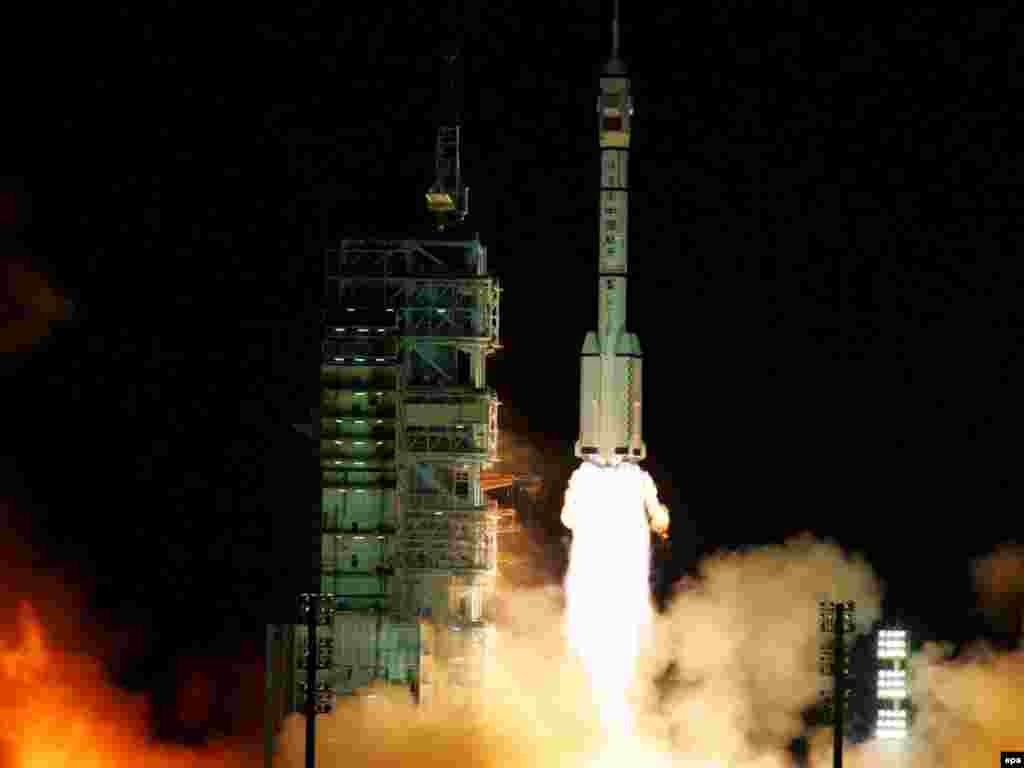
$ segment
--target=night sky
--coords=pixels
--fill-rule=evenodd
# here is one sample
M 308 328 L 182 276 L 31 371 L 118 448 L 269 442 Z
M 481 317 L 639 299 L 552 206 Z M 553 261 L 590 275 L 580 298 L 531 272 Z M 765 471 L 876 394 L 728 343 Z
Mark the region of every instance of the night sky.
M 969 560 L 1020 534 L 1021 166 L 1016 109 L 1022 33 L 1004 13 L 846 9 L 758 11 L 716 3 L 646 10 L 628 2 L 623 8 L 622 51 L 632 74 L 636 111 L 631 162 L 629 327 L 644 344 L 646 463 L 674 512 L 674 572 L 717 549 L 777 542 L 806 529 L 866 554 L 888 586 L 886 613 L 938 637 L 958 640 L 985 631 L 971 609 Z M 423 193 L 432 180 L 440 40 L 452 35 L 433 3 L 332 4 L 225 15 L 205 7 L 145 7 L 39 23 L 37 47 L 20 64 L 8 161 L 19 192 L 19 231 L 5 231 L 4 247 L 71 302 L 44 337 L 4 354 L 8 384 L 4 478 L 10 537 L 39 570 L 58 568 L 83 591 L 86 615 L 96 624 L 142 626 L 150 640 L 123 674 L 140 686 L 154 685 L 168 657 L 213 647 L 258 652 L 262 628 L 307 584 L 308 520 L 318 497 L 314 448 L 292 429 L 316 402 L 317 310 L 323 249 L 342 236 L 420 230 Z M 460 29 L 466 66 L 463 171 L 472 190 L 470 218 L 503 285 L 502 350 L 488 368 L 502 401 L 504 427 L 531 443 L 549 485 L 563 483 L 574 465 L 580 345 L 596 321 L 597 206 L 596 73 L 610 46 L 609 2 L 467 6 Z M 38 311 L 9 279 L 7 314 L 24 318 Z

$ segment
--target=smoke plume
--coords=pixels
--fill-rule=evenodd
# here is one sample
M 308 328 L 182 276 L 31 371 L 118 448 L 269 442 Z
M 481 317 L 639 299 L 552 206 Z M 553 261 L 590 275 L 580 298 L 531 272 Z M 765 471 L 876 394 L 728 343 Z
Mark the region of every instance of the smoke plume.
M 857 601 L 858 627 L 868 627 L 878 616 L 881 588 L 864 560 L 846 555 L 834 544 L 802 536 L 780 546 L 716 556 L 705 562 L 697 579 L 679 587 L 667 613 L 656 618 L 656 648 L 642 660 L 637 708 L 641 742 L 631 761 L 642 768 L 665 765 L 764 768 L 789 764 L 788 742 L 801 731 L 800 710 L 816 700 L 817 600 L 822 597 Z M 566 648 L 562 600 L 556 587 L 504 595 L 498 617 L 497 651 L 480 698 L 487 703 L 476 718 L 442 708 L 428 714 L 417 712 L 404 689 L 378 689 L 374 698 L 356 697 L 342 702 L 337 711 L 318 721 L 321 758 L 328 765 L 335 757 L 351 767 L 462 764 L 482 768 L 514 766 L 590 766 L 601 743 L 601 727 L 584 672 Z M 301 768 L 304 720 L 298 714 L 287 719 L 281 743 L 285 768 Z M 672 663 L 679 671 L 678 680 L 668 688 L 655 682 Z M 608 604 L 608 622 L 615 622 L 615 605 Z
M 382 685 L 366 691 L 367 695 L 342 699 L 334 712 L 317 720 L 318 755 L 322 765 L 343 764 L 352 768 L 406 766 L 423 768 L 459 765 L 468 768 L 496 768 L 500 766 L 565 766 L 564 755 L 583 752 L 596 726 L 596 714 L 590 704 L 581 670 L 567 658 L 560 622 L 562 603 L 558 589 L 531 589 L 504 596 L 499 612 L 500 627 L 493 666 L 487 670 L 481 697 L 484 706 L 474 711 L 442 706 L 424 712 L 413 705 L 407 687 Z M 300 714 L 287 717 L 281 736 L 281 765 L 285 768 L 303 768 L 304 721 Z
M 863 557 L 846 555 L 835 543 L 818 541 L 806 533 L 778 546 L 716 555 L 703 562 L 698 579 L 679 584 L 669 608 L 658 623 L 658 655 L 648 659 L 648 678 L 671 664 L 677 672 L 670 684 L 651 698 L 649 725 L 674 754 L 725 766 L 786 764 L 785 746 L 802 731 L 801 710 L 816 703 L 817 692 L 818 599 L 853 600 L 856 604 L 857 631 L 862 632 L 878 618 L 882 588 Z
M 911 701 L 915 714 L 911 722 L 909 743 L 904 745 L 871 741 L 849 749 L 844 755 L 844 764 L 850 768 L 881 768 L 885 766 L 955 766 L 959 768 L 983 768 L 998 764 L 1000 750 L 1018 750 L 1024 733 L 1024 709 L 1021 705 L 1021 693 L 1024 689 L 1024 654 L 1021 650 L 999 651 L 983 640 L 978 640 L 954 656 L 952 643 L 927 642 L 910 660 L 910 681 Z M 1007 621 L 1020 608 L 1024 595 L 1024 549 L 1016 545 L 1004 545 L 991 554 L 972 563 L 979 606 L 993 617 Z M 832 765 L 831 732 L 821 731 L 812 748 L 812 766 L 826 768 Z

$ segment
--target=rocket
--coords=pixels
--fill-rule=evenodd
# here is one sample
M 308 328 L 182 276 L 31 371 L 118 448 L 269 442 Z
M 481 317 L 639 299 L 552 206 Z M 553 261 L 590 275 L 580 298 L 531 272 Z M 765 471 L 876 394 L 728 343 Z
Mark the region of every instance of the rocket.
M 634 111 L 627 69 L 618 55 L 619 39 L 618 4 L 616 0 L 612 26 L 612 51 L 601 72 L 597 103 L 600 164 L 599 223 L 598 330 L 587 333 L 581 353 L 580 404 L 580 434 L 575 446 L 575 456 L 600 465 L 640 462 L 646 458 L 646 447 L 641 436 L 642 396 L 641 384 L 642 354 L 638 336 L 626 331 L 626 308 L 628 265 L 628 168 L 631 122 Z

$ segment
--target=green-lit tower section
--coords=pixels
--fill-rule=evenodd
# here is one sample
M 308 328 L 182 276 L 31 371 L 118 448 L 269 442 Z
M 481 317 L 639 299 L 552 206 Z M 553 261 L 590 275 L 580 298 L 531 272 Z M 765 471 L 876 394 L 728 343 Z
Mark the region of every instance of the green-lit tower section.
M 384 606 L 392 592 L 397 516 L 397 448 L 399 365 L 399 338 L 395 312 L 373 307 L 343 307 L 332 301 L 325 310 L 322 346 L 319 450 L 321 477 L 321 526 L 322 539 L 320 591 L 337 595 L 339 610 L 367 610 Z
M 486 247 L 465 229 L 469 189 L 462 182 L 460 158 L 461 124 L 453 97 L 459 81 L 458 54 L 448 53 L 441 73 L 447 108 L 438 129 L 435 153 L 436 177 L 425 197 L 437 231 L 437 238 L 393 237 L 346 238 L 325 254 L 320 341 L 320 398 L 312 426 L 295 425 L 316 442 L 320 474 L 320 500 L 314 536 L 314 577 L 321 595 L 335 604 L 317 630 L 315 654 L 308 658 L 306 624 L 270 625 L 267 638 L 267 756 L 274 752 L 273 736 L 286 712 L 303 710 L 302 682 L 313 663 L 321 711 L 331 710 L 333 696 L 363 695 L 378 685 L 404 685 L 419 706 L 443 705 L 447 713 L 484 703 L 482 693 L 492 651 L 500 501 L 489 494 L 514 482 L 492 469 L 498 458 L 498 399 L 486 382 L 486 358 L 499 348 L 500 286 L 488 271 Z
M 492 470 L 498 458 L 498 399 L 486 383 L 486 358 L 499 348 L 500 286 L 487 267 L 487 248 L 464 228 L 469 191 L 461 179 L 459 112 L 450 105 L 437 130 L 434 182 L 426 193 L 426 203 L 438 232 L 436 239 L 411 236 L 347 238 L 326 252 L 320 338 L 320 398 L 312 425 L 294 425 L 316 443 L 320 474 L 320 502 L 314 532 L 314 575 L 321 597 L 335 604 L 316 631 L 316 652 L 307 657 L 307 624 L 271 624 L 267 629 L 265 755 L 270 766 L 283 716 L 303 709 L 307 665 L 314 665 L 320 713 L 331 711 L 334 697 L 362 695 L 379 685 L 405 685 L 418 706 L 442 705 L 448 713 L 480 704 L 493 647 L 494 603 L 498 562 L 499 500 L 491 494 L 514 486 L 514 476 Z M 442 73 L 444 93 L 450 103 L 459 81 L 458 54 L 447 53 Z M 309 525 L 301 514 L 295 524 Z
M 337 611 L 333 627 L 323 631 L 331 650 L 331 665 L 319 675 L 343 696 L 379 682 L 407 685 L 421 706 L 441 697 L 448 703 L 472 701 L 482 681 L 490 651 L 497 556 L 497 502 L 485 497 L 480 478 L 497 458 L 497 398 L 486 385 L 486 357 L 498 348 L 499 286 L 486 267 L 486 249 L 476 238 L 467 240 L 344 240 L 326 255 L 319 412 L 319 458 L 321 474 L 320 590 L 335 595 Z

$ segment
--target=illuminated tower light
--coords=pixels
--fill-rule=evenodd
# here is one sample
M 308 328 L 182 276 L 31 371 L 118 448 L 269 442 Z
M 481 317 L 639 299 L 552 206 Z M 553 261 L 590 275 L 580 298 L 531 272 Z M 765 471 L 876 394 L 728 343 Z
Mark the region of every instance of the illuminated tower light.
M 908 636 L 905 630 L 882 629 L 877 632 L 877 657 L 880 667 L 877 671 L 877 698 L 879 705 L 876 714 L 875 737 L 881 740 L 896 741 L 905 739 L 909 737 L 907 711 L 903 708 L 909 700 L 908 683 L 908 675 L 905 666 L 908 655 Z
M 893 688 L 885 688 L 880 686 L 878 692 L 878 699 L 903 699 L 907 698 L 907 690 L 905 687 Z
M 880 739 L 905 739 L 908 735 L 907 729 L 886 728 L 876 728 L 876 737 Z

